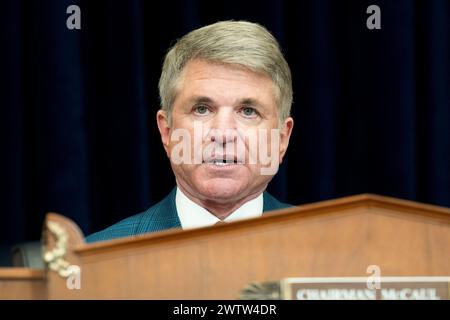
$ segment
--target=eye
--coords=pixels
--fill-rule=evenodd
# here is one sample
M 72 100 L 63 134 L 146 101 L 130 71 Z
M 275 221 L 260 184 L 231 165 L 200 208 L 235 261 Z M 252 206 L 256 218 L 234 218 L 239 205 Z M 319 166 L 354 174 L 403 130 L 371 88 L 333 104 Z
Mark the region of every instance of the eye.
M 254 117 L 259 115 L 257 111 L 254 108 L 250 107 L 244 107 L 239 111 L 246 117 Z
M 198 114 L 199 115 L 205 115 L 209 113 L 209 109 L 208 106 L 204 105 L 198 105 L 194 107 L 194 113 Z

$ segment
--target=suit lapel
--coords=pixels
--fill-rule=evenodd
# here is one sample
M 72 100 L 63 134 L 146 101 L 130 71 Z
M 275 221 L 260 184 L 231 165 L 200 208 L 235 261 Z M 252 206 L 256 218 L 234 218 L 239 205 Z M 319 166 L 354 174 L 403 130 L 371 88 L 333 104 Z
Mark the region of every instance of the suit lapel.
M 267 192 L 264 192 L 263 197 L 263 213 L 270 211 L 277 210 L 289 207 L 291 207 L 291 205 L 280 202 Z
M 143 215 L 139 224 L 137 232 L 138 234 L 143 233 L 159 231 L 167 229 L 178 228 L 182 227 L 180 222 L 176 208 L 175 195 L 176 197 L 176 188 L 174 188 L 169 195 L 153 207 L 149 209 L 147 213 Z
M 167 229 L 177 228 L 181 228 L 181 223 L 179 219 L 176 207 L 176 188 L 174 188 L 169 195 L 145 213 L 140 220 L 136 232 L 136 234 L 159 231 Z M 287 204 L 281 203 L 267 192 L 264 192 L 263 197 L 263 213 L 270 211 L 282 209 L 291 206 Z

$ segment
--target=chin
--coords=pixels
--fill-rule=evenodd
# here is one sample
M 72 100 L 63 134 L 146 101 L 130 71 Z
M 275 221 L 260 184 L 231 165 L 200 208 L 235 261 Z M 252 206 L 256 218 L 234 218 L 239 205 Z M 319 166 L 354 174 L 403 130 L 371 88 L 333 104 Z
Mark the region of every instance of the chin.
M 225 201 L 237 198 L 243 194 L 245 188 L 237 181 L 230 179 L 212 179 L 209 181 L 204 182 L 201 188 L 199 188 L 203 196 L 208 199 L 219 201 Z

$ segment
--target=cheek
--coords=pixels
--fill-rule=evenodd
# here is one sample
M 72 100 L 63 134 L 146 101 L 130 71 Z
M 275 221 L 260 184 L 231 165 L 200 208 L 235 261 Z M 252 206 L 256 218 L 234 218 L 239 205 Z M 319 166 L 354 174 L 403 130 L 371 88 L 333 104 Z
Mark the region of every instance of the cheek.
M 198 184 L 205 180 L 205 173 L 202 173 L 200 169 L 197 165 L 182 164 L 178 165 L 172 163 L 172 170 L 176 178 L 179 179 L 196 184 Z

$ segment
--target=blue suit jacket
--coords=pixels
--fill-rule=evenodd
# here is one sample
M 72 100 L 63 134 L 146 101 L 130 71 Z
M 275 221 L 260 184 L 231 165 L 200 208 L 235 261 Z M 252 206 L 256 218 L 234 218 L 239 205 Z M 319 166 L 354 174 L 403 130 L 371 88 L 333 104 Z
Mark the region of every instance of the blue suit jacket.
M 175 200 L 176 192 L 176 188 L 174 188 L 169 195 L 164 198 L 163 200 L 141 213 L 125 219 L 99 232 L 92 234 L 85 239 L 89 243 L 99 241 L 111 240 L 117 238 L 133 236 L 141 234 L 154 232 L 174 228 L 181 228 L 181 225 L 176 208 Z M 263 199 L 263 211 L 265 212 L 290 207 L 291 205 L 281 203 L 267 192 L 264 192 Z

